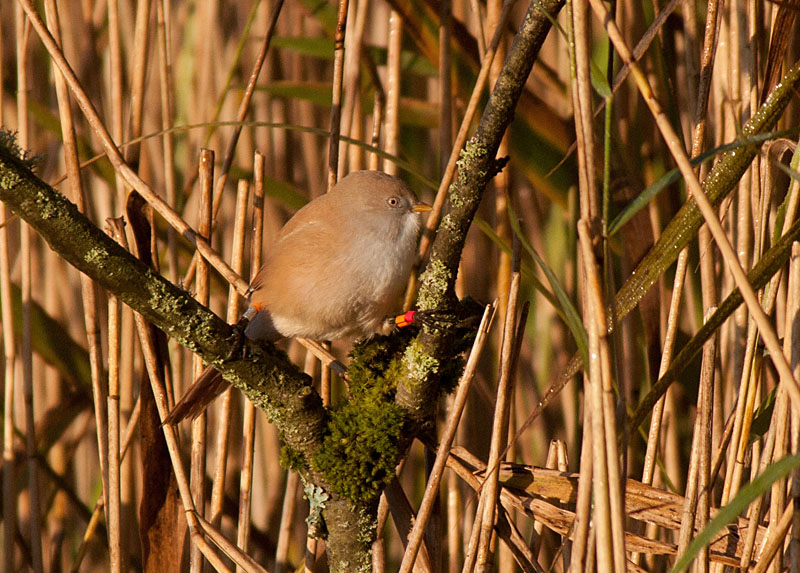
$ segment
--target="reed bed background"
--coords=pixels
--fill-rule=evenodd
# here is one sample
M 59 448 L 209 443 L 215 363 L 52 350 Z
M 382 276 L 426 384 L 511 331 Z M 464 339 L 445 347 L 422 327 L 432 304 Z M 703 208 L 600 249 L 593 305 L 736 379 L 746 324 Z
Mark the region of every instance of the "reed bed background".
M 800 570 L 799 386 L 800 248 L 790 246 L 797 232 L 797 72 L 780 84 L 787 90 L 772 119 L 754 126 L 752 120 L 782 76 L 800 61 L 797 2 L 577 3 L 562 10 L 531 74 L 499 153 L 511 160 L 486 191 L 463 254 L 457 294 L 497 305 L 471 383 L 439 403 L 438 437 L 455 436 L 436 501 L 426 500 L 410 544 L 424 543 L 417 570 L 667 571 L 687 552 L 695 570 Z M 458 136 L 499 20 L 500 40 L 487 83 L 491 86 L 528 5 L 417 0 L 330 2 L 61 2 L 36 4 L 103 125 L 131 167 L 245 278 L 289 215 L 348 171 L 371 168 L 398 174 L 430 203 L 462 142 Z M 206 421 L 181 426 L 181 452 L 205 533 L 158 561 L 158 538 L 183 539 L 186 525 L 177 502 L 174 532 L 148 529 L 147 481 L 160 478 L 145 454 L 160 427 L 139 428 L 139 395 L 149 384 L 133 313 L 54 254 L 40 238 L 0 203 L 0 274 L 4 352 L 3 437 L 3 570 L 169 570 L 181 562 L 199 572 L 203 558 L 218 568 L 325 571 L 325 543 L 307 537 L 308 502 L 296 474 L 283 468 L 279 433 L 234 390 L 212 407 Z M 36 175 L 65 194 L 121 241 L 135 241 L 114 219 L 127 214 L 130 188 L 118 165 L 108 159 L 97 127 L 76 104 L 75 86 L 62 80 L 55 49 L 46 49 L 19 1 L 0 4 L 0 124 L 37 158 Z M 242 309 L 235 290 L 205 264 L 171 221 L 155 216 L 153 249 L 161 272 L 233 323 Z M 388 490 L 373 562 L 376 571 L 408 570 L 403 548 L 426 487 L 424 447 L 416 442 Z M 182 393 L 202 365 L 185 348 L 169 343 L 166 376 L 171 400 Z M 346 398 L 346 388 L 296 342 L 282 343 L 293 361 L 319 380 L 333 404 Z M 723 152 L 720 146 L 778 130 L 766 137 L 749 169 L 719 165 L 747 152 Z M 744 280 L 756 290 L 716 323 L 714 313 Z M 713 201 L 692 218 L 679 208 L 701 187 Z M 489 91 L 478 86 L 476 116 L 463 124 L 473 130 Z M 332 353 L 346 363 L 349 345 L 336 343 Z M 254 559 L 236 557 L 221 535 Z M 673 381 L 666 392 L 651 392 L 659 379 Z M 573 368 L 575 355 L 584 357 L 586 374 Z M 728 173 L 728 189 L 711 187 Z M 713 151 L 690 168 L 685 160 Z M 655 286 L 629 281 L 647 275 Z

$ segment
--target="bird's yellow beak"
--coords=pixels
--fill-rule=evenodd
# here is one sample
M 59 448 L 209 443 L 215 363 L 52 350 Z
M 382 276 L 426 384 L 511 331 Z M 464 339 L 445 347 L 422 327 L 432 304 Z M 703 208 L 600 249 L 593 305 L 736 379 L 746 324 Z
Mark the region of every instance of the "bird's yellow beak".
M 418 202 L 412 207 L 412 211 L 416 213 L 419 213 L 428 212 L 432 210 L 432 206 L 426 203 L 422 202 Z

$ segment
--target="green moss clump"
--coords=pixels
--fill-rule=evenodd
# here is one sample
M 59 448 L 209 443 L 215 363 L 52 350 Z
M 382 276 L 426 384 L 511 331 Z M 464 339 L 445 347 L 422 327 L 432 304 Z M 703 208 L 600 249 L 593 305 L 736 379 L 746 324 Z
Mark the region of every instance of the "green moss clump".
M 328 427 L 329 433 L 324 439 L 322 448 L 312 461 L 312 467 L 325 476 L 333 491 L 354 502 L 373 502 L 393 476 L 401 454 L 399 443 L 405 421 L 404 411 L 394 402 L 403 351 L 415 333 L 410 329 L 404 329 L 389 336 L 378 336 L 356 344 L 351 354 L 351 363 L 348 370 L 350 398 L 347 402 L 332 408 Z
M 334 492 L 354 502 L 375 500 L 385 485 L 393 478 L 400 455 L 399 440 L 404 422 L 404 413 L 400 407 L 387 400 L 380 387 L 376 387 L 369 391 L 364 391 L 360 399 L 354 399 L 332 410 L 329 426 L 329 434 L 324 438 L 322 448 L 312 461 L 314 469 L 323 474 Z

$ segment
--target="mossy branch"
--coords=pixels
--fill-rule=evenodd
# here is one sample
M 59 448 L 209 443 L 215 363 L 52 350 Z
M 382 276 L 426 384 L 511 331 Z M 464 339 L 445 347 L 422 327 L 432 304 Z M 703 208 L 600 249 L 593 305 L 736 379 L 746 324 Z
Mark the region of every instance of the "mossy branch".
M 0 147 L 0 200 L 38 232 L 56 253 L 177 341 L 220 369 L 227 380 L 239 389 L 275 423 L 289 446 L 309 460 L 321 446 L 327 420 L 327 414 L 308 377 L 300 372 L 284 354 L 271 345 L 260 345 L 247 341 L 247 360 L 222 361 L 230 349 L 231 326 L 195 300 L 189 293 L 175 286 L 125 250 L 90 221 L 63 195 L 40 180 L 9 148 Z
M 467 233 L 488 183 L 504 165 L 505 160 L 497 160 L 496 155 L 501 141 L 514 116 L 515 108 L 531 70 L 554 19 L 564 4 L 563 0 L 533 0 L 517 33 L 475 133 L 461 153 L 458 165 L 458 176 L 449 189 L 450 211 L 442 219 L 432 246 L 430 259 L 421 277 L 418 306 L 422 310 L 451 309 L 455 302 L 454 286 L 458 268 Z M 405 358 L 405 372 L 398 386 L 397 403 L 407 410 L 414 420 L 422 422 L 428 419 L 436 402 L 443 365 L 452 358 L 452 333 L 451 329 L 426 326 L 409 346 Z

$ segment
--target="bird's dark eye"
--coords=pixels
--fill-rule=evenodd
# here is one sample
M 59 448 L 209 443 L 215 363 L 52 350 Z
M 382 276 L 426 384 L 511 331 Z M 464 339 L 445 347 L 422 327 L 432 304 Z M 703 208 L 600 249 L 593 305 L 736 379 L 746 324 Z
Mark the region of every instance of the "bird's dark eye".
M 397 197 L 392 196 L 394 197 L 389 197 L 387 200 L 387 204 L 391 207 L 398 207 L 400 204 L 400 199 Z

